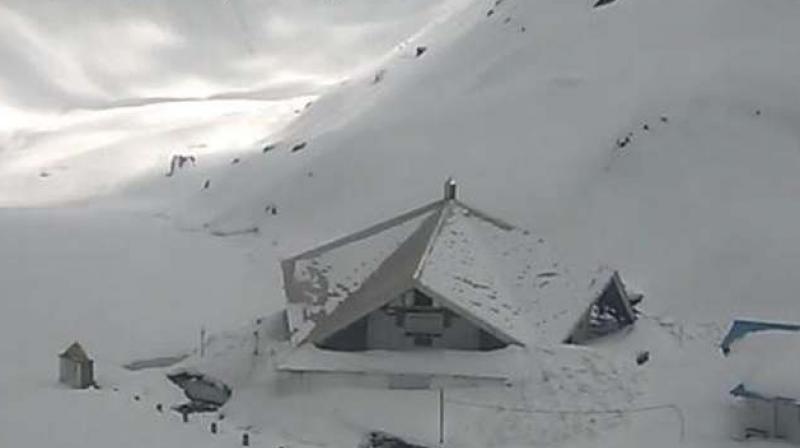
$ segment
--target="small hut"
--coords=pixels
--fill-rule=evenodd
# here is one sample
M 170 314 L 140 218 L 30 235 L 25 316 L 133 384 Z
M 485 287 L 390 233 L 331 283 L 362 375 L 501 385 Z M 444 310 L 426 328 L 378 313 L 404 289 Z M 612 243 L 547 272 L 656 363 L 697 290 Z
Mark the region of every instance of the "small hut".
M 84 389 L 94 385 L 93 362 L 88 356 L 83 348 L 78 342 L 75 342 L 59 355 L 59 382 L 75 389 Z
M 800 369 L 800 340 L 796 331 L 787 331 L 783 324 L 763 323 L 764 325 L 748 333 L 756 333 L 734 339 L 736 344 L 726 344 L 729 363 L 739 379 L 738 384 L 729 392 L 733 399 L 736 438 L 749 438 L 753 437 L 781 439 L 797 446 L 800 442 L 800 383 L 797 379 L 797 373 Z

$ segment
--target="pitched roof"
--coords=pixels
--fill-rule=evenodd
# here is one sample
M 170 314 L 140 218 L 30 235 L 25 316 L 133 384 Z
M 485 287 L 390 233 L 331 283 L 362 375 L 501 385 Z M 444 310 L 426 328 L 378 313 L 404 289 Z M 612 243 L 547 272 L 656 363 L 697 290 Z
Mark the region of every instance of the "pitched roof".
M 731 354 L 729 361 L 733 370 L 739 379 L 744 389 L 765 399 L 783 399 L 800 400 L 800 385 L 797 380 L 797 373 L 800 368 L 800 335 L 796 332 L 778 332 L 760 332 L 752 337 L 746 338 L 736 344 L 736 348 Z M 735 388 L 733 394 L 737 396 L 747 396 L 734 394 Z
M 736 319 L 732 324 L 728 332 L 721 342 L 720 346 L 724 354 L 729 354 L 732 344 L 738 340 L 744 337 L 749 333 L 765 331 L 777 331 L 800 332 L 800 325 L 789 323 L 770 322 L 764 321 Z
M 77 341 L 72 344 L 66 350 L 59 355 L 59 356 L 63 358 L 67 358 L 77 362 L 85 362 L 90 360 L 90 359 L 83 348 Z
M 411 288 L 420 289 L 503 341 L 522 345 L 534 338 L 547 338 L 560 343 L 567 335 L 588 304 L 599 295 L 612 272 L 606 269 L 589 272 L 576 282 L 571 272 L 560 264 L 544 240 L 455 200 L 446 199 L 423 207 L 282 262 L 292 342 L 296 344 L 312 341 L 318 342 L 392 300 L 396 296 Z

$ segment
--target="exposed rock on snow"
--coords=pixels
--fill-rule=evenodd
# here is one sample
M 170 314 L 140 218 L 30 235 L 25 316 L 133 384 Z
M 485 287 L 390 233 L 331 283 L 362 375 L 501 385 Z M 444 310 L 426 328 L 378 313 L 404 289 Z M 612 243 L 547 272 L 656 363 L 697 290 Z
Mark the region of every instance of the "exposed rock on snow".
M 184 355 L 168 356 L 137 360 L 131 362 L 124 365 L 125 368 L 133 371 L 146 369 L 170 367 L 188 358 L 189 354 L 182 354 Z
M 598 0 L 594 5 L 593 7 L 596 8 L 611 4 L 612 3 L 613 3 L 617 0 Z
M 220 381 L 198 372 L 184 370 L 168 374 L 167 378 L 183 390 L 185 394 L 191 401 L 188 407 L 208 411 L 212 411 L 225 404 L 231 396 L 232 392 L 231 388 Z
M 372 431 L 367 434 L 362 442 L 358 446 L 358 448 L 427 448 L 423 446 L 410 443 L 400 438 L 384 432 L 378 431 Z

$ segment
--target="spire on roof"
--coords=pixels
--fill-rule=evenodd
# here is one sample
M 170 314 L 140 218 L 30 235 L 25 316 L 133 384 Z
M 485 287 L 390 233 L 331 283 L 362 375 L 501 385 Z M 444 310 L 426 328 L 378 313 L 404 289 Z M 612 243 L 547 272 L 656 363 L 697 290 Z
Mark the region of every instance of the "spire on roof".
M 457 185 L 455 181 L 451 176 L 446 181 L 444 185 L 444 200 L 455 200 L 457 195 Z

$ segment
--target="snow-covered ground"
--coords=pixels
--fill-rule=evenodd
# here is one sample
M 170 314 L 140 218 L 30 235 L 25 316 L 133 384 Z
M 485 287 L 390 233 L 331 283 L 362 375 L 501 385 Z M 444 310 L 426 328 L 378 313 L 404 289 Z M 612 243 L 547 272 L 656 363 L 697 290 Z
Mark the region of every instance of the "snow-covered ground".
M 800 6 L 787 0 L 620 0 L 596 10 L 588 0 L 395 0 L 377 3 L 364 0 L 86 1 L 79 4 L 20 0 L 0 5 L 0 293 L 0 446 L 233 446 L 244 429 L 252 431 L 254 446 L 353 446 L 366 430 L 383 429 L 425 444 L 436 444 L 437 393 L 430 391 L 392 391 L 366 387 L 343 377 L 325 381 L 288 379 L 273 370 L 289 347 L 268 337 L 268 324 L 254 322 L 284 307 L 278 261 L 439 198 L 443 179 L 456 176 L 462 201 L 546 237 L 570 264 L 604 264 L 619 268 L 626 282 L 645 293 L 644 314 L 633 331 L 586 348 L 530 347 L 520 358 L 513 386 L 459 389 L 446 392 L 448 446 L 734 446 L 727 392 L 742 379 L 716 346 L 733 316 L 800 322 L 795 273 L 800 267 L 800 215 L 795 211 L 800 163 L 800 30 L 795 26 Z M 176 416 L 156 413 L 155 403 L 177 403 L 180 393 L 165 381 L 163 368 L 129 373 L 120 367 L 131 360 L 194 353 L 184 364 L 207 372 L 235 388 L 218 436 L 210 435 L 207 420 L 182 424 Z M 96 360 L 100 391 L 73 392 L 56 386 L 56 353 L 78 338 Z M 172 155 L 195 155 L 195 162 L 166 177 Z M 212 336 L 205 358 L 195 352 L 203 325 Z M 651 360 L 640 367 L 633 361 L 640 350 L 650 350 Z M 252 356 L 255 330 L 263 335 L 259 357 Z

